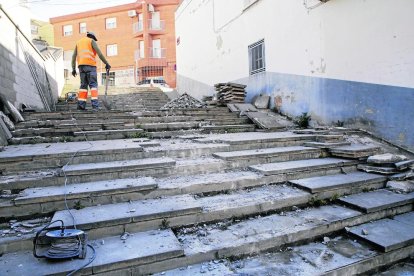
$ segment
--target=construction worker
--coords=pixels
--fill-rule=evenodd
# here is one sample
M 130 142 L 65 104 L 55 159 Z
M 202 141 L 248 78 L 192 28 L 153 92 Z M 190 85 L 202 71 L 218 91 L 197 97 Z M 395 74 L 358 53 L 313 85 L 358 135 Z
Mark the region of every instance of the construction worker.
M 96 63 L 96 53 L 105 65 L 107 73 L 111 67 L 103 55 L 98 46 L 96 42 L 97 38 L 93 32 L 87 32 L 86 36 L 78 41 L 74 50 L 72 58 L 72 74 L 75 78 L 77 75 L 75 67 L 76 67 L 76 58 L 77 60 L 81 83 L 78 96 L 78 110 L 86 110 L 86 104 L 88 93 L 88 85 L 91 92 L 91 101 L 92 107 L 94 111 L 99 111 L 98 92 L 97 74 Z

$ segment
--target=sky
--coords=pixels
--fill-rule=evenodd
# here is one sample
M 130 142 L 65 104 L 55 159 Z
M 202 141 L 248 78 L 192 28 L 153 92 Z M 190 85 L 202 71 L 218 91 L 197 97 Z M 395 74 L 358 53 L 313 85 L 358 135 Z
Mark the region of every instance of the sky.
M 136 0 L 27 0 L 30 9 L 34 15 L 35 19 L 40 19 L 46 21 L 48 21 L 49 18 L 63 15 L 81 12 L 102 8 L 136 2 Z

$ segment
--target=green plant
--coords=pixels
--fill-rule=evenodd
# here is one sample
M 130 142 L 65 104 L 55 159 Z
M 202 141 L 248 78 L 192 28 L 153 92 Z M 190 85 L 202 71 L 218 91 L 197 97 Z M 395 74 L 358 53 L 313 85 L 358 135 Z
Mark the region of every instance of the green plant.
M 335 193 L 334 196 L 333 194 L 329 200 L 330 202 L 334 202 L 339 199 L 339 195 Z
M 309 204 L 310 206 L 319 207 L 327 204 L 327 201 L 323 199 L 319 199 L 316 197 L 312 197 L 309 202 Z
M 134 133 L 129 135 L 129 138 L 148 138 L 149 136 L 149 134 L 145 132 L 136 132 Z
M 344 121 L 340 121 L 338 120 L 335 124 L 336 127 L 343 127 L 344 125 Z
M 161 222 L 160 228 L 163 229 L 168 229 L 169 227 L 170 223 L 165 217 Z
M 85 205 L 84 207 L 79 199 L 78 201 L 76 201 L 74 205 L 74 209 L 79 210 L 85 208 Z
M 311 116 L 306 113 L 308 112 L 305 112 L 301 115 L 296 117 L 294 121 L 294 122 L 298 127 L 303 128 L 307 128 L 309 127 L 309 123 L 311 120 Z

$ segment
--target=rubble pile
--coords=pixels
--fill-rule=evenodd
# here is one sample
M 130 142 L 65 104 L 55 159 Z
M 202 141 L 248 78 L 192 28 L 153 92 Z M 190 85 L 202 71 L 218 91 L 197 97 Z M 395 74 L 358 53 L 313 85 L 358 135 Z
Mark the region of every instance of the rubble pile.
M 1 227 L 0 232 L 0 236 L 1 238 L 6 237 L 15 236 L 19 237 L 25 234 L 33 233 L 37 231 L 39 227 L 43 227 L 44 224 L 49 222 L 51 218 L 44 217 L 46 218 L 41 218 L 24 221 L 10 220 L 7 226 L 5 227 Z
M 404 172 L 409 170 L 414 164 L 414 160 L 409 160 L 406 156 L 387 153 L 383 154 L 375 155 L 368 157 L 367 162 L 369 164 L 364 164 L 358 165 L 358 169 L 368 172 L 372 172 L 377 173 L 388 175 L 389 174 L 396 174 Z
M 206 104 L 203 103 L 191 96 L 186 93 L 184 93 L 184 94 L 177 98 L 169 102 L 162 107 L 161 106 L 161 110 L 181 109 L 200 108 L 205 108 Z
M 217 99 L 218 103 L 222 104 L 233 103 L 244 103 L 246 93 L 245 89 L 246 85 L 239 84 L 235 83 L 229 83 L 231 82 L 227 83 L 219 83 L 214 85 L 217 92 Z

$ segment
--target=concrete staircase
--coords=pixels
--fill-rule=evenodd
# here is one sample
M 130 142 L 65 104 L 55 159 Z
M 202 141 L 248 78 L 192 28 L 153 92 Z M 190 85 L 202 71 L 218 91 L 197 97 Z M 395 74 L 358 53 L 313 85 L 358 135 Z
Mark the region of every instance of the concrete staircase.
M 35 259 L 31 253 L 35 231 L 50 220 L 63 220 L 69 228 L 75 223 L 78 228 L 87 231 L 97 256 L 94 262 L 81 271 L 78 275 L 141 275 L 159 273 L 163 275 L 320 275 L 348 275 L 372 272 L 405 259 L 414 251 L 413 208 L 414 194 L 398 194 L 386 189 L 387 177 L 358 171 L 356 166 L 365 162 L 366 157 L 382 150 L 376 146 L 348 145 L 339 132 L 254 132 L 252 127 L 243 132 L 231 133 L 229 125 L 241 126 L 236 131 L 244 130 L 245 120 L 221 108 L 195 110 L 81 113 L 67 111 L 48 113 L 33 113 L 26 116 L 27 121 L 17 126 L 22 140 L 34 130 L 40 138 L 54 137 L 46 143 L 7 146 L 0 154 L 0 190 L 6 191 L 0 201 L 0 275 L 62 275 L 82 266 L 93 253 L 89 249 L 87 259 L 57 262 Z M 137 137 L 120 139 L 102 126 L 118 131 L 136 131 Z M 76 128 L 71 137 L 84 137 L 73 142 L 60 140 Z M 216 127 L 223 126 L 219 129 L 200 127 L 202 121 Z M 224 129 L 227 133 L 209 133 Z

